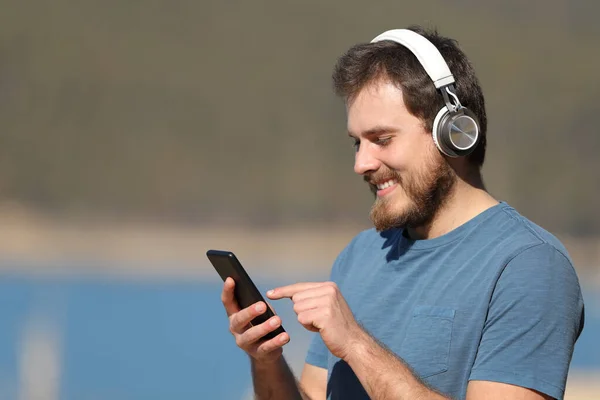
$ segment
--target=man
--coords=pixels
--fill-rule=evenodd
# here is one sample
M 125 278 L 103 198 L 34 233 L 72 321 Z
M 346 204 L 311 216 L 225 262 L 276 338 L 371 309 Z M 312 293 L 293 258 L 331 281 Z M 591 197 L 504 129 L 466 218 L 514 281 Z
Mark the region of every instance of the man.
M 440 399 L 453 398 L 480 399 L 541 399 L 562 398 L 573 347 L 583 327 L 583 303 L 578 280 L 565 248 L 550 234 L 523 217 L 507 204 L 496 200 L 485 189 L 480 172 L 486 149 L 486 118 L 483 95 L 473 68 L 454 40 L 413 27 L 410 32 L 400 31 L 398 40 L 381 40 L 355 46 L 339 59 L 333 74 L 335 90 L 346 102 L 348 131 L 356 149 L 354 172 L 363 176 L 376 196 L 370 215 L 376 228 L 360 233 L 340 254 L 331 270 L 331 282 L 298 283 L 268 291 L 269 299 L 291 298 L 300 323 L 315 333 L 299 383 L 294 378 L 281 353 L 289 338 L 286 332 L 266 342 L 260 338 L 280 325 L 279 316 L 252 328 L 248 322 L 266 310 L 264 302 L 240 311 L 233 297 L 234 281 L 225 281 L 222 298 L 237 345 L 249 354 L 257 399 Z M 436 78 L 437 63 L 445 61 L 453 77 Z M 428 59 L 431 42 L 444 59 Z M 409 39 L 409 47 L 401 44 L 402 34 Z

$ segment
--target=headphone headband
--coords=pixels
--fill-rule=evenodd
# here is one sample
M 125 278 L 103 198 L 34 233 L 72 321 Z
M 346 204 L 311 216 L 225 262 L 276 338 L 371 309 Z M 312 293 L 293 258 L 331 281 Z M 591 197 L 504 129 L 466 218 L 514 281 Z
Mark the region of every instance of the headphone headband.
M 413 31 L 406 29 L 396 29 L 386 31 L 373 39 L 371 43 L 388 40 L 398 43 L 412 52 L 418 60 L 443 97 L 445 105 L 434 118 L 432 130 L 433 139 L 436 146 L 444 155 L 451 157 L 459 157 L 469 155 L 475 148 L 479 140 L 479 126 L 475 115 L 461 104 L 455 92 L 454 85 L 455 80 L 446 62 L 440 52 L 428 39 Z
M 371 43 L 377 42 L 385 40 L 390 40 L 398 43 L 409 49 L 417 58 L 433 82 L 437 89 L 439 89 L 455 82 L 454 78 L 447 65 L 444 59 L 438 50 L 429 40 L 415 32 L 407 29 L 393 29 L 385 32 L 374 38 Z

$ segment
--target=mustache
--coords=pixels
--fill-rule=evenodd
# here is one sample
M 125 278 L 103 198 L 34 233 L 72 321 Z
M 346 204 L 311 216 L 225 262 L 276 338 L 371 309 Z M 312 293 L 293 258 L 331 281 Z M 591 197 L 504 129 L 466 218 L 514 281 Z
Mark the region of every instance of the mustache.
M 376 197 L 377 193 L 377 187 L 375 183 L 377 182 L 381 183 L 390 180 L 396 180 L 401 186 L 402 180 L 400 174 L 395 171 L 388 170 L 383 172 L 366 175 L 363 176 L 364 181 L 369 185 L 370 190 L 372 194 Z
M 400 174 L 395 171 L 390 170 L 379 173 L 366 175 L 363 176 L 364 181 L 371 186 L 376 187 L 376 182 L 381 183 L 390 180 L 397 180 L 400 184 L 401 180 Z

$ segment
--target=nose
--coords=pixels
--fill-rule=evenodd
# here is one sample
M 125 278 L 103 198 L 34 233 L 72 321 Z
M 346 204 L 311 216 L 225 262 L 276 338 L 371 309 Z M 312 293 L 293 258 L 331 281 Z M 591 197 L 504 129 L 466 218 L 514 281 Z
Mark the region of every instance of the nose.
M 374 157 L 369 148 L 369 144 L 365 143 L 364 145 L 361 145 L 355 154 L 355 159 L 354 170 L 356 174 L 363 175 L 375 171 L 379 168 L 380 164 L 376 157 Z

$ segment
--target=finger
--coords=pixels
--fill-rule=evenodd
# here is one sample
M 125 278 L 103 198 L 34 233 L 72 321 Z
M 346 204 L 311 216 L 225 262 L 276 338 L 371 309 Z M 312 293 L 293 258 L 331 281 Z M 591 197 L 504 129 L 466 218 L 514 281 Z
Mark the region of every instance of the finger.
M 263 314 L 266 310 L 266 303 L 260 301 L 232 315 L 230 323 L 230 328 L 232 332 L 238 333 L 242 333 L 248 325 L 253 319 L 259 315 Z
M 314 288 L 319 287 L 325 284 L 324 282 L 303 282 L 277 288 L 271 290 L 267 292 L 267 296 L 271 299 L 275 300 L 287 297 L 287 298 L 291 298 L 295 294 L 299 292 Z
M 316 298 L 331 295 L 334 289 L 330 286 L 326 285 L 322 285 L 322 286 L 295 293 L 291 298 L 294 303 L 305 300 L 311 298 Z
M 260 345 L 258 347 L 256 351 L 259 354 L 265 354 L 281 348 L 281 347 L 289 342 L 289 336 L 285 331 L 272 339 L 266 341 Z
M 223 286 L 223 290 L 221 295 L 221 299 L 224 306 L 226 310 L 228 316 L 229 316 L 240 311 L 240 308 L 234 296 L 234 292 L 235 282 L 232 278 L 228 277 L 225 281 Z
M 326 296 L 320 296 L 316 297 L 312 297 L 305 299 L 297 301 L 295 299 L 293 309 L 296 314 L 306 311 L 319 308 L 318 307 L 326 302 L 327 298 Z
M 298 322 L 304 326 L 308 331 L 316 332 L 320 330 L 320 326 L 319 322 L 320 318 L 320 310 L 316 309 L 305 311 L 298 314 Z
M 238 346 L 243 347 L 256 342 L 262 338 L 267 334 L 278 328 L 281 324 L 280 317 L 275 316 L 266 321 L 259 325 L 252 327 L 239 336 L 238 342 Z

